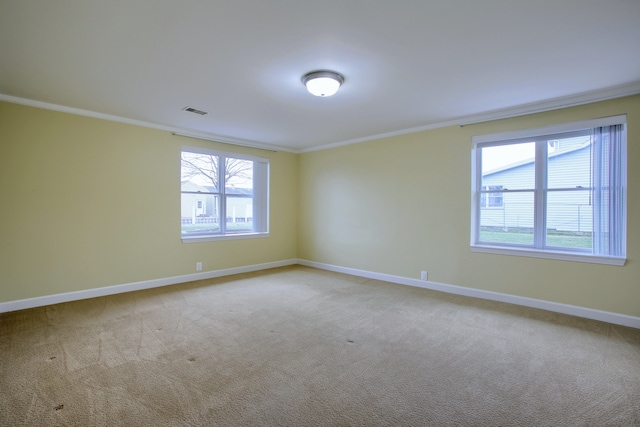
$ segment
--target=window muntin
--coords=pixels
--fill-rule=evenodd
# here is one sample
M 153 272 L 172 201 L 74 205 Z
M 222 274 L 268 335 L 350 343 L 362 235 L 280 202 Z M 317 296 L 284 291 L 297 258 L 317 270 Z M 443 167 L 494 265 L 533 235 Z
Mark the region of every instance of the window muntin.
M 181 232 L 183 240 L 208 240 L 223 237 L 263 234 L 268 233 L 268 159 L 195 148 L 183 148 L 181 155 Z
M 595 262 L 604 262 L 608 259 L 624 260 L 626 249 L 626 202 L 625 197 L 626 175 L 626 148 L 625 115 L 575 124 L 572 130 L 569 124 L 544 129 L 536 136 L 536 130 L 474 137 L 473 162 L 472 234 L 470 243 L 474 249 L 500 248 L 502 253 L 525 251 L 518 254 L 542 253 L 583 255 L 590 261 L 594 257 L 603 258 Z M 496 196 L 492 207 L 490 195 L 500 193 L 502 197 L 499 207 Z

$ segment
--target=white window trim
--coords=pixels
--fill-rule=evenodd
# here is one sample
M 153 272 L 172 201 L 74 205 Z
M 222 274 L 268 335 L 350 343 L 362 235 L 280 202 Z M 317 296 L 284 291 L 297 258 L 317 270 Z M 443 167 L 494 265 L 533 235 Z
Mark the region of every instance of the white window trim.
M 481 183 L 477 174 L 481 169 L 480 158 L 477 154 L 478 146 L 484 143 L 511 143 L 519 139 L 543 138 L 550 135 L 584 130 L 627 123 L 626 114 L 596 119 L 560 124 L 537 128 L 482 135 L 472 137 L 471 176 L 472 176 L 471 221 L 470 245 L 472 252 L 540 258 L 622 266 L 626 263 L 626 257 L 605 256 L 588 254 L 570 251 L 561 251 L 550 249 L 539 249 L 528 247 L 522 248 L 514 246 L 489 245 L 478 243 L 480 228 L 479 190 Z M 623 178 L 626 183 L 626 176 L 627 170 L 625 166 L 623 170 Z M 623 222 L 627 222 L 626 208 L 623 214 Z M 544 232 L 544 228 L 537 227 L 538 232 Z M 626 207 L 626 191 L 624 194 Z
M 540 258 L 567 261 L 571 261 L 622 266 L 625 264 L 627 258 L 607 257 L 585 254 L 545 250 L 537 250 L 530 248 L 524 248 L 496 246 L 488 246 L 480 244 L 472 244 L 471 247 L 472 252 L 506 255 Z
M 182 146 L 181 153 L 186 152 L 232 158 L 252 161 L 258 163 L 267 168 L 266 174 L 266 178 L 257 183 L 261 188 L 256 191 L 255 186 L 253 199 L 254 204 L 262 203 L 266 203 L 266 207 L 264 215 L 255 217 L 253 221 L 261 221 L 266 231 L 231 234 L 213 234 L 202 236 L 181 236 L 182 243 L 197 243 L 227 240 L 237 240 L 270 237 L 269 227 L 269 213 L 270 209 L 269 204 L 270 160 L 266 158 L 238 153 L 207 149 L 198 147 Z M 254 179 L 254 187 L 256 183 Z
M 198 243 L 214 241 L 228 240 L 232 240 L 251 239 L 269 237 L 270 233 L 268 232 L 244 233 L 221 235 L 196 236 L 192 237 L 181 237 L 182 243 Z

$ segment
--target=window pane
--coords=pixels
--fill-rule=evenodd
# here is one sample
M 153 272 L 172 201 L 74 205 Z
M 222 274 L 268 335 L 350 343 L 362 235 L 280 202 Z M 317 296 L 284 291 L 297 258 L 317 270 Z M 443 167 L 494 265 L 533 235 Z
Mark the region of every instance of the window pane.
M 535 188 L 535 171 L 534 167 L 535 151 L 535 142 L 523 143 L 486 147 L 482 148 L 482 187 L 500 186 L 506 190 L 531 189 Z
M 592 166 L 591 136 L 585 136 L 548 141 L 548 164 L 547 187 L 552 189 L 555 188 L 589 188 L 592 186 Z
M 225 175 L 226 181 L 225 190 L 227 194 L 248 195 L 253 195 L 253 161 L 233 158 L 227 158 L 225 166 Z
M 182 236 L 195 236 L 220 232 L 220 213 L 219 195 L 201 194 L 187 194 L 183 193 L 181 196 L 181 224 Z
M 534 214 L 533 201 L 534 197 L 533 192 L 522 192 L 508 193 L 502 193 L 502 207 L 496 208 L 484 207 L 480 209 L 480 243 L 490 243 L 524 245 L 533 245 L 533 238 Z
M 567 248 L 586 249 L 592 249 L 592 235 L 593 225 L 592 216 L 593 212 L 592 201 L 592 191 L 586 190 L 564 191 L 549 191 L 547 194 L 547 219 L 546 242 L 546 246 Z
M 503 205 L 503 193 L 495 190 L 503 190 L 503 186 L 483 186 L 480 193 L 481 198 L 480 203 L 483 208 L 487 207 L 492 208 L 501 208 Z
M 247 197 L 241 197 L 227 196 L 226 201 L 226 213 L 227 211 L 226 225 L 227 233 L 236 233 L 249 232 L 253 231 L 253 198 Z
M 218 192 L 218 156 L 212 155 L 188 152 L 183 151 L 181 158 L 181 191 Z

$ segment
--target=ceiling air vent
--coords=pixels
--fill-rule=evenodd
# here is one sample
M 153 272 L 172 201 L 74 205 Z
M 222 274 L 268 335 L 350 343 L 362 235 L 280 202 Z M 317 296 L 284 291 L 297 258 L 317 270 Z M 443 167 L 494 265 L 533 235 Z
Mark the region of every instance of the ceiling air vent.
M 204 115 L 208 114 L 207 112 L 190 107 L 186 106 L 188 107 L 185 107 L 181 110 L 185 111 L 201 115 L 205 116 Z

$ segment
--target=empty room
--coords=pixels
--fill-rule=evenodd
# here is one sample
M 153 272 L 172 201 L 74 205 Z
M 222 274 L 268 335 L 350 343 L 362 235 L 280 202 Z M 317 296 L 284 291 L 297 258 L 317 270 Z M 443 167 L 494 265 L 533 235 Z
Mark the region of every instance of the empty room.
M 175 0 L 88 1 L 0 0 L 0 426 L 640 426 L 640 54 L 640 2 L 634 0 L 509 2 L 497 0 L 412 1 Z

